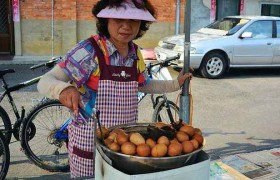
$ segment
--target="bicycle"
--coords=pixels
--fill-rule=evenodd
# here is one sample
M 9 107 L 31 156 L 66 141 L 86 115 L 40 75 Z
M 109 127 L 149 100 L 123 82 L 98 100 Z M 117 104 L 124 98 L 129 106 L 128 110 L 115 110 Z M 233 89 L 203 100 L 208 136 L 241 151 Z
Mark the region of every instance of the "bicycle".
M 5 139 L 5 137 L 2 133 L 2 131 L 0 131 L 0 180 L 5 179 L 6 175 L 7 175 L 10 163 L 10 152 L 9 147 Z
M 68 157 L 66 148 L 68 140 L 68 135 L 67 126 L 71 121 L 69 111 L 66 107 L 61 104 L 58 100 L 48 99 L 35 106 L 26 117 L 22 123 L 20 130 L 20 134 L 21 144 L 27 157 L 38 166 L 45 170 L 52 171 L 60 171 L 64 172 L 69 170 Z M 164 94 L 155 98 L 154 95 L 150 95 L 153 103 L 153 107 L 160 111 L 166 110 L 162 107 L 167 107 L 167 111 L 170 118 L 170 122 L 175 122 L 174 118 L 172 118 L 174 114 L 179 112 L 179 108 L 174 102 L 167 100 L 166 94 Z M 161 69 L 168 67 L 172 61 L 179 59 L 180 55 L 178 55 L 173 57 L 169 58 L 164 61 L 153 64 L 149 64 L 147 67 L 149 73 L 151 77 L 156 75 L 160 73 Z M 159 119 L 159 121 L 162 121 L 164 113 L 157 112 L 152 116 Z M 145 92 L 144 94 L 138 94 L 138 103 L 146 96 Z M 42 151 L 42 147 L 49 148 Z M 35 128 L 29 128 L 33 126 L 33 124 Z
M 11 73 L 15 73 L 15 69 L 3 69 L 5 70 L 0 70 L 0 78 L 3 84 L 2 87 L 4 88 L 4 92 L 0 95 L 0 104 L 7 95 L 10 104 L 14 113 L 16 120 L 14 124 L 12 124 L 7 112 L 1 105 L 0 108 L 0 117 L 3 123 L 3 126 L 1 123 L 1 127 L 5 126 L 4 127 L 4 131 L 3 129 L 2 132 L 8 144 L 10 143 L 12 134 L 18 142 L 19 138 L 19 131 L 21 123 L 24 118 L 25 114 L 25 110 L 23 106 L 20 114 L 15 102 L 11 94 L 11 92 L 13 92 L 32 85 L 37 83 L 40 80 L 41 76 L 36 77 L 32 79 L 28 80 L 12 86 L 9 86 L 4 78 L 5 75 Z M 46 63 L 44 63 L 44 65 L 47 69 L 53 67 L 56 62 L 61 59 L 61 57 L 52 58 L 52 59 Z M 35 69 L 44 66 L 41 64 L 39 65 L 35 65 L 31 67 L 29 67 L 33 70 Z M 30 128 L 35 128 L 32 126 L 30 126 Z

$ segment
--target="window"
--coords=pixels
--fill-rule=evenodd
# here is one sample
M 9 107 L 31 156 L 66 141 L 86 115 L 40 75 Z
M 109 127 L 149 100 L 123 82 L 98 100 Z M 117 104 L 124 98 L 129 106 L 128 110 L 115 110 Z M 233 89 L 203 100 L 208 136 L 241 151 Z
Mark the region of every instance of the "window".
M 251 32 L 252 34 L 252 38 L 272 38 L 272 21 L 257 21 L 253 23 L 247 28 L 246 28 L 245 32 Z
M 280 38 L 280 21 L 276 21 L 277 34 L 277 38 Z
M 276 16 L 280 17 L 280 4 L 262 4 L 261 7 L 261 15 L 270 16 Z

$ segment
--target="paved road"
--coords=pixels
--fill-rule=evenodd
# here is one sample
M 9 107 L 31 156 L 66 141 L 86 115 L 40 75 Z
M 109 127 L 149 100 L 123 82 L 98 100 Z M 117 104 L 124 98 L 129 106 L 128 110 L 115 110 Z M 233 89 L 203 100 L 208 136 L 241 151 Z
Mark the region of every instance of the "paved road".
M 280 78 L 280 73 L 279 69 L 259 69 L 257 70 L 232 70 L 222 79 L 216 80 L 212 80 L 194 77 L 191 83 L 193 102 L 193 125 L 202 129 L 204 135 L 206 139 L 206 144 L 205 151 L 210 154 L 212 160 L 216 159 L 220 156 L 224 156 L 232 154 L 280 147 L 280 97 Z M 11 164 L 7 179 L 69 179 L 69 173 L 52 173 L 42 170 L 31 164 L 20 150 L 20 146 L 18 142 L 10 144 L 11 152 Z M 10 85 L 30 78 L 43 73 L 39 71 L 34 72 L 29 70 L 27 65 L 1 65 L 0 69 L 5 68 L 15 68 L 18 73 L 8 78 Z M 36 91 L 36 87 L 32 86 L 14 94 L 18 104 L 26 106 L 27 110 L 32 107 L 32 99 L 41 97 Z M 152 109 L 149 98 L 145 98 L 139 105 L 139 121 L 148 121 L 151 119 Z M 175 92 L 167 96 L 175 102 L 179 92 Z M 5 106 L 7 101 L 1 103 Z M 172 72 L 175 78 L 176 73 Z

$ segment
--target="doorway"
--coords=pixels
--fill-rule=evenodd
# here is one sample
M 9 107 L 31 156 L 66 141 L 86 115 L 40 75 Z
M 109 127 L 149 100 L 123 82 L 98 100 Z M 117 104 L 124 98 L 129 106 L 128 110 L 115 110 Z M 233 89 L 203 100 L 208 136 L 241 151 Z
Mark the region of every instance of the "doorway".
M 217 4 L 216 19 L 218 20 L 226 16 L 237 15 L 241 14 L 240 13 L 240 0 L 217 0 Z
M 14 55 L 14 30 L 12 16 L 11 0 L 0 0 L 0 54 Z

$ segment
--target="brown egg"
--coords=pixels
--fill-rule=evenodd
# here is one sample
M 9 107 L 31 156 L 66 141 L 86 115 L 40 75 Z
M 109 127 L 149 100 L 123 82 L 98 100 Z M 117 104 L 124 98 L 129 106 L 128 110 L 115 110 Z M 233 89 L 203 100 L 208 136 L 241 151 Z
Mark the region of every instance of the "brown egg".
M 179 142 L 183 142 L 184 141 L 189 140 L 189 136 L 185 133 L 181 131 L 179 131 L 176 133 L 176 137 Z
M 196 139 L 193 139 L 189 141 L 192 142 L 193 146 L 194 146 L 194 150 L 198 149 L 199 148 L 199 144 L 197 140 Z
M 104 144 L 108 147 L 109 144 L 113 143 L 113 141 L 107 138 L 107 139 L 104 140 Z
M 151 155 L 154 157 L 162 157 L 166 155 L 168 150 L 166 145 L 164 144 L 157 144 L 152 148 L 151 153 Z
M 107 138 L 114 142 L 115 142 L 115 140 L 117 135 L 118 134 L 114 132 L 110 132 Z
M 129 140 L 128 137 L 128 135 L 124 132 L 119 132 L 116 137 L 116 142 L 120 145 L 121 145 Z
M 103 137 L 104 137 L 104 139 L 107 137 L 109 132 L 106 127 L 102 126 L 101 128 Z M 98 138 L 101 139 L 101 132 L 99 128 L 97 128 L 97 132 L 96 133 Z
M 136 132 L 131 134 L 129 139 L 130 141 L 131 142 L 135 144 L 135 145 L 144 144 L 145 142 L 145 140 L 143 136 L 139 133 Z
M 202 133 L 200 129 L 198 128 L 194 128 L 194 132 L 195 134 L 199 134 L 202 135 Z
M 157 143 L 158 144 L 166 144 L 164 145 L 169 146 L 170 142 L 168 138 L 166 136 L 162 136 L 158 138 Z
M 149 148 L 153 148 L 156 144 L 156 143 L 153 139 L 149 138 L 148 138 L 145 143 L 151 147 Z
M 134 155 L 136 152 L 136 145 L 131 142 L 126 142 L 122 144 L 121 147 L 121 152 L 124 154 L 130 155 Z
M 171 143 L 168 147 L 168 155 L 171 156 L 176 156 L 180 155 L 183 149 L 182 144 L 175 142 L 173 143 Z
M 117 134 L 121 132 L 122 133 L 126 132 L 124 130 L 120 128 L 115 128 L 117 129 L 113 129 L 112 132 L 118 133 Z
M 115 142 L 114 142 L 110 144 L 109 143 L 108 148 L 113 151 L 118 152 L 120 151 L 120 145 Z
M 145 157 L 150 156 L 151 152 L 151 149 L 149 145 L 145 144 L 141 144 L 137 146 L 136 151 L 138 156 L 140 156 Z
M 163 126 L 168 126 L 166 123 L 162 122 L 156 122 L 155 125 L 155 127 L 160 128 L 165 127 Z
M 179 143 L 179 141 L 175 138 L 171 140 L 170 141 L 171 145 L 173 143 Z
M 194 134 L 194 128 L 191 126 L 189 125 L 185 125 L 181 127 L 180 130 L 180 131 L 184 132 L 190 136 L 193 136 Z
M 197 140 L 200 145 L 202 145 L 204 140 L 203 136 L 199 134 L 194 134 L 194 136 L 192 138 Z
M 188 141 L 184 141 L 183 143 L 182 141 L 183 151 L 185 154 L 191 153 L 194 149 L 192 142 Z

